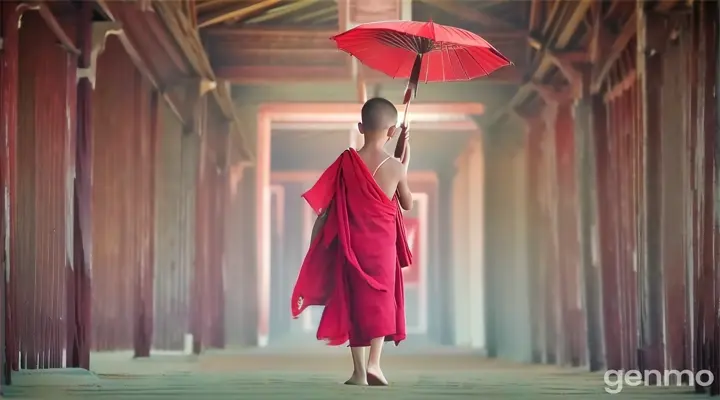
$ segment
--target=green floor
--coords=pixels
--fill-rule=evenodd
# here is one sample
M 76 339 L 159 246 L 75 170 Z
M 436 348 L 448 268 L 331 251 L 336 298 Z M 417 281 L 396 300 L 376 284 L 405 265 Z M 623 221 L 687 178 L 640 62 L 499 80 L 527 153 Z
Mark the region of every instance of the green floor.
M 545 366 L 519 365 L 484 359 L 475 355 L 440 351 L 427 355 L 387 354 L 383 370 L 393 386 L 385 388 L 351 387 L 340 384 L 349 376 L 349 360 L 345 349 L 321 350 L 313 355 L 296 352 L 284 355 L 277 352 L 228 352 L 205 355 L 199 358 L 167 355 L 157 356 L 151 359 L 132 361 L 128 353 L 98 354 L 93 356 L 94 373 L 80 370 L 63 370 L 19 373 L 15 375 L 15 384 L 5 390 L 7 398 L 58 399 L 209 399 L 306 399 L 310 400 L 359 398 L 400 400 L 405 399 L 524 399 L 533 400 L 562 398 L 591 399 L 613 397 L 640 399 L 698 399 L 690 388 L 627 387 L 617 395 L 606 394 L 603 375 Z

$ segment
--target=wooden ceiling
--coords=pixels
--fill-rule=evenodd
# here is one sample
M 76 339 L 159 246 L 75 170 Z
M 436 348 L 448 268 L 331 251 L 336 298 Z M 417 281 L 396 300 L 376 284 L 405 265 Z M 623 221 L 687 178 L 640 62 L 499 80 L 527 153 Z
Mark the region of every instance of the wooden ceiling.
M 235 83 L 265 83 L 283 81 L 336 81 L 353 79 L 350 56 L 336 50 L 330 37 L 346 28 L 349 15 L 357 20 L 399 19 L 399 15 L 392 17 L 394 9 L 399 10 L 402 0 L 194 0 L 189 7 L 218 76 Z M 516 67 L 502 69 L 489 78 L 496 82 L 517 84 L 521 79 L 521 70 L 525 66 L 530 5 L 530 0 L 412 0 L 412 19 L 420 21 L 432 20 L 438 23 L 456 26 L 478 33 L 489 41 L 515 63 Z M 383 81 L 387 78 L 361 66 L 363 77 L 370 82 Z
M 622 0 L 183 0 L 198 29 L 217 76 L 234 83 L 271 83 L 301 81 L 334 82 L 362 79 L 366 83 L 379 83 L 389 79 L 360 65 L 359 73 L 355 74 L 351 57 L 335 49 L 331 36 L 355 23 L 378 20 L 399 19 L 403 4 L 411 4 L 412 19 L 417 21 L 432 20 L 438 23 L 460 27 L 481 35 L 514 62 L 514 66 L 502 68 L 481 81 L 489 83 L 517 85 L 518 89 L 513 99 L 489 117 L 487 124 L 494 124 L 510 113 L 524 113 L 542 99 L 548 88 L 568 87 L 573 91 L 580 64 L 592 69 L 593 90 L 598 91 L 597 85 L 615 63 L 623 59 L 622 51 L 635 35 L 636 24 L 633 17 L 637 3 Z M 669 12 L 689 4 L 692 0 L 649 0 L 644 4 L 656 12 Z
M 275 28 L 308 30 L 309 29 L 338 29 L 338 5 L 337 1 L 314 0 L 196 0 L 196 7 L 198 28 L 202 28 L 222 26 L 236 28 Z

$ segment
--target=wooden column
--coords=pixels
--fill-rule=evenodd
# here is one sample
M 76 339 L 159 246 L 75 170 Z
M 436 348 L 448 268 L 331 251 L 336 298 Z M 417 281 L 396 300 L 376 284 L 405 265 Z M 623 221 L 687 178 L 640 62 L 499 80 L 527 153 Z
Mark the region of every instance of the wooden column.
M 2 113 L 1 117 L 3 124 L 1 133 L 2 151 L 0 155 L 0 183 L 7 196 L 0 196 L 0 201 L 3 205 L 2 209 L 2 231 L 0 233 L 4 274 L 10 274 L 10 280 L 5 282 L 4 301 L 4 335 L 5 359 L 3 367 L 4 384 L 11 384 L 11 370 L 18 370 L 18 344 L 15 339 L 16 333 L 17 316 L 14 312 L 15 299 L 14 280 L 16 268 L 16 253 L 10 250 L 16 247 L 15 221 L 16 201 L 16 174 L 15 157 L 17 145 L 18 62 L 19 40 L 18 20 L 19 16 L 16 2 L 1 2 L 0 6 L 2 10 L 2 28 L 3 50 L 0 54 L 0 72 L 2 96 Z M 8 241 L 10 248 L 3 248 Z
M 583 302 L 586 313 L 585 328 L 588 354 L 587 362 L 590 370 L 597 371 L 605 368 L 603 328 L 600 266 L 596 250 L 599 246 L 597 216 L 597 195 L 595 175 L 595 147 L 593 139 L 594 118 L 603 119 L 603 115 L 593 115 L 593 98 L 591 92 L 592 69 L 590 65 L 583 65 L 579 70 L 580 80 L 579 97 L 576 101 L 574 110 L 575 120 L 576 179 L 578 191 L 580 255 L 582 280 L 583 284 Z
M 545 229 L 543 218 L 543 201 L 542 197 L 543 189 L 543 145 L 548 134 L 545 128 L 545 123 L 540 116 L 529 114 L 517 114 L 525 121 L 526 135 L 526 140 L 528 188 L 528 245 L 531 310 L 532 341 L 532 361 L 536 363 L 547 362 L 547 348 L 546 344 L 547 336 L 547 321 L 545 309 L 549 293 L 544 281 L 546 264 L 543 256 L 546 250 Z
M 67 309 L 68 317 L 67 330 L 67 367 L 73 367 L 89 369 L 90 364 L 91 310 L 92 297 L 91 270 L 91 251 L 92 247 L 91 216 L 92 180 L 91 176 L 92 160 L 92 82 L 88 79 L 80 79 L 77 88 L 77 106 L 75 148 L 75 177 L 73 203 L 73 267 L 69 270 Z M 91 57 L 93 46 L 93 32 L 92 28 L 93 4 L 84 1 L 78 14 L 78 42 L 81 53 L 78 62 L 78 68 L 89 68 L 92 62 Z
M 644 160 L 645 186 L 644 204 L 640 205 L 645 232 L 644 243 L 640 243 L 640 251 L 644 253 L 643 262 L 638 266 L 640 283 L 639 294 L 639 323 L 640 331 L 638 347 L 638 364 L 640 370 L 663 370 L 664 365 L 663 310 L 663 273 L 661 252 L 662 244 L 661 224 L 662 174 L 662 102 L 663 62 L 662 55 L 669 38 L 670 28 L 667 17 L 645 11 L 645 4 L 638 1 L 636 12 L 638 22 L 637 45 L 637 66 L 640 88 L 641 117 L 639 122 L 642 128 L 641 134 L 646 147 Z

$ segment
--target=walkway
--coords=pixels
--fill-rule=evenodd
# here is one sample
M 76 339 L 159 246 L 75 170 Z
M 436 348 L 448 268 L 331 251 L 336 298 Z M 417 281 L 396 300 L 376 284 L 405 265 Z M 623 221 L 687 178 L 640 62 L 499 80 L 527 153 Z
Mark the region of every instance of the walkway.
M 484 359 L 476 356 L 457 352 L 439 352 L 427 355 L 412 355 L 389 351 L 385 364 L 386 374 L 394 385 L 386 388 L 368 388 L 350 387 L 340 384 L 349 374 L 349 361 L 340 355 L 342 350 L 322 351 L 314 357 L 296 352 L 286 355 L 263 351 L 209 354 L 198 358 L 179 356 L 156 356 L 151 359 L 132 361 L 128 353 L 96 354 L 93 358 L 96 374 L 78 370 L 63 370 L 15 374 L 15 383 L 5 395 L 9 398 L 56 399 L 130 399 L 135 400 L 170 399 L 284 399 L 292 400 L 355 399 L 363 398 L 400 400 L 405 399 L 421 400 L 442 398 L 504 400 L 573 398 L 584 400 L 607 398 L 602 375 L 538 365 L 521 365 Z M 661 399 L 668 400 L 697 398 L 689 388 L 626 387 L 617 397 L 629 399 Z

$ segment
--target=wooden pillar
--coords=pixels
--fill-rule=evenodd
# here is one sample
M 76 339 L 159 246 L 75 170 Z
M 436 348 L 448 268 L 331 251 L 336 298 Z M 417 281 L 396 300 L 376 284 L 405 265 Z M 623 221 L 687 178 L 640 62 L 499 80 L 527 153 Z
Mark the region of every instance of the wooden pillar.
M 17 143 L 18 60 L 19 46 L 18 15 L 17 2 L 2 2 L 2 26 L 3 50 L 0 54 L 0 73 L 2 93 L 1 116 L 3 123 L 1 134 L 2 152 L 0 152 L 0 183 L 7 196 L 1 196 L 0 201 L 3 205 L 2 210 L 2 231 L 0 235 L 3 248 L 2 260 L 5 274 L 9 273 L 10 279 L 5 282 L 4 301 L 4 335 L 5 357 L 3 375 L 5 385 L 11 383 L 11 370 L 18 370 L 18 344 L 16 338 L 16 323 L 18 317 L 14 312 L 16 291 L 14 281 L 16 274 L 16 253 L 9 250 L 15 248 L 16 237 L 15 230 L 16 222 L 15 218 L 16 202 L 16 181 L 15 158 Z M 9 249 L 4 247 L 9 241 Z
M 137 199 L 138 203 L 138 209 L 134 217 L 139 222 L 135 230 L 139 240 L 138 253 L 139 251 L 138 270 L 135 285 L 135 322 L 133 342 L 134 346 L 134 357 L 138 358 L 150 356 L 152 344 L 154 323 L 154 275 L 155 261 L 154 257 L 155 239 L 155 200 L 156 152 L 160 135 L 159 115 L 160 111 L 160 94 L 153 90 L 148 97 L 147 85 L 140 81 L 144 78 L 136 71 L 137 80 L 135 108 L 137 126 L 135 130 L 138 134 L 135 153 L 140 175 L 136 179 L 136 184 L 140 186 L 140 195 Z
M 576 179 L 578 191 L 580 251 L 581 269 L 583 288 L 583 302 L 586 313 L 585 324 L 587 347 L 587 363 L 591 371 L 597 371 L 605 368 L 605 361 L 603 329 L 601 285 L 602 281 L 599 262 L 596 250 L 599 245 L 597 215 L 597 194 L 595 172 L 595 144 L 593 140 L 594 128 L 594 118 L 598 118 L 603 121 L 604 115 L 593 115 L 593 98 L 591 92 L 591 84 L 592 70 L 590 65 L 584 65 L 579 71 L 581 78 L 581 89 L 574 108 L 575 124 Z
M 560 317 L 559 331 L 563 336 L 558 343 L 561 347 L 558 361 L 562 364 L 577 366 L 584 365 L 586 357 L 586 321 L 583 302 L 584 292 L 581 251 L 582 233 L 580 229 L 577 174 L 575 119 L 573 113 L 577 84 L 567 75 L 570 85 L 563 88 L 536 85 L 537 91 L 549 107 L 546 111 L 547 122 L 554 140 L 554 165 L 550 173 L 555 176 L 557 189 L 554 214 L 551 220 L 555 220 L 557 250 L 557 275 L 561 283 L 557 287 L 560 306 Z
M 545 245 L 543 219 L 543 202 L 541 197 L 543 192 L 543 144 L 547 135 L 544 120 L 537 115 L 518 115 L 525 121 L 526 135 L 526 140 L 528 188 L 528 245 L 531 310 L 532 342 L 532 361 L 536 363 L 547 362 L 546 346 L 547 334 L 545 306 L 548 296 L 547 286 L 544 281 L 546 264 L 543 255 L 546 250 Z
M 205 324 L 208 320 L 206 313 L 206 308 L 208 295 L 207 290 L 208 250 L 207 246 L 208 226 L 209 222 L 208 213 L 210 206 L 211 197 L 209 192 L 211 188 L 208 181 L 209 136 L 204 123 L 198 123 L 199 130 L 188 130 L 183 134 L 200 136 L 199 160 L 196 166 L 198 170 L 196 177 L 196 188 L 197 198 L 195 208 L 196 223 L 195 228 L 195 260 L 191 284 L 190 331 L 192 335 L 192 353 L 198 355 L 202 350 L 204 339 Z M 194 115 L 198 120 L 202 120 L 202 116 Z M 205 110 L 205 105 L 203 101 L 203 115 Z
M 438 268 L 435 275 L 431 280 L 432 284 L 437 286 L 433 291 L 439 294 L 431 303 L 431 313 L 434 317 L 430 324 L 436 340 L 445 345 L 453 344 L 452 331 L 455 317 L 451 306 L 453 289 L 451 268 Z M 440 212 L 438 228 L 440 232 L 444 232 L 448 234 L 441 234 L 439 244 L 441 263 L 448 266 L 453 264 L 452 245 L 450 234 L 452 227 L 452 178 L 455 172 L 453 167 L 449 167 L 439 175 L 439 208 Z
M 664 363 L 663 322 L 663 273 L 661 251 L 662 244 L 661 225 L 662 149 L 661 140 L 663 127 L 661 119 L 663 66 L 662 54 L 669 36 L 670 26 L 666 24 L 667 17 L 646 12 L 644 2 L 638 2 L 636 12 L 638 20 L 637 55 L 637 68 L 640 80 L 641 125 L 642 129 L 641 134 L 646 145 L 644 164 L 645 183 L 643 200 L 645 204 L 640 205 L 645 232 L 644 243 L 639 244 L 643 262 L 638 266 L 640 283 L 639 294 L 639 321 L 640 331 L 638 347 L 638 364 L 640 370 L 663 370 Z
M 91 310 L 92 295 L 91 290 L 91 251 L 92 247 L 91 216 L 92 180 L 91 176 L 92 160 L 92 82 L 88 79 L 80 79 L 77 88 L 77 106 L 75 148 L 75 175 L 73 205 L 73 267 L 68 269 L 68 285 L 67 314 L 68 312 L 66 366 L 89 369 L 90 364 Z M 93 5 L 89 2 L 84 2 L 78 14 L 78 42 L 81 53 L 78 62 L 78 68 L 87 68 L 91 67 Z

